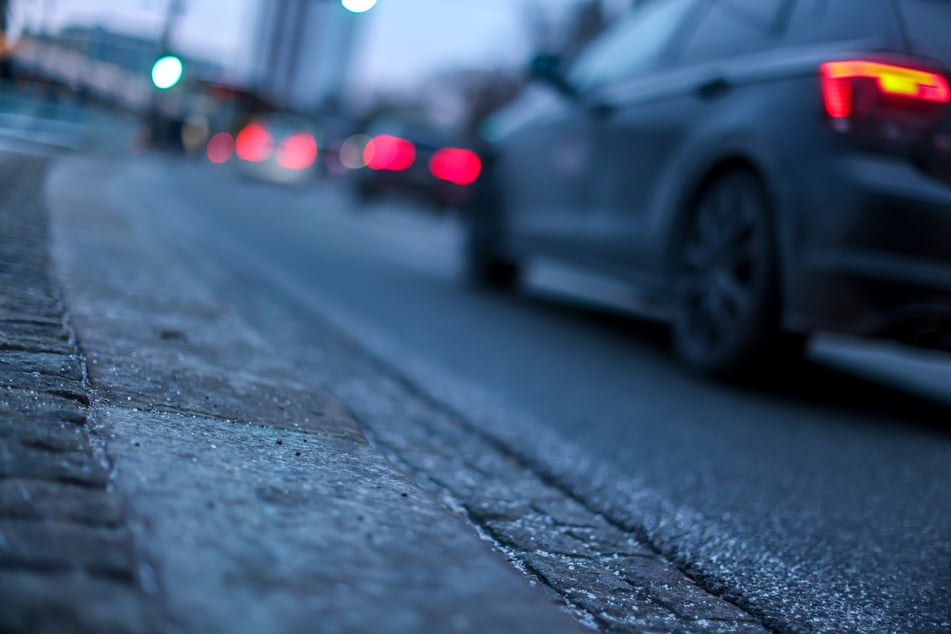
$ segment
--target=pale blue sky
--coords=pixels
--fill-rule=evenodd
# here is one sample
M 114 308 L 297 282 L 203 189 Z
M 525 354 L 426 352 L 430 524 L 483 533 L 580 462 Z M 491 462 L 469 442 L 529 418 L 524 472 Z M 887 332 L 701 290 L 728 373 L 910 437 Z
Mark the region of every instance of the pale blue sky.
M 378 7 L 358 18 L 363 22 L 352 70 L 361 88 L 407 86 L 437 70 L 454 66 L 510 66 L 522 63 L 529 52 L 523 29 L 523 16 L 527 2 L 551 12 L 576 0 L 400 0 L 379 0 Z M 246 64 L 244 40 L 251 32 L 257 3 L 270 0 L 186 0 L 187 12 L 181 22 L 176 42 L 187 52 L 199 54 L 230 64 L 240 71 Z M 39 25 L 44 8 L 52 24 L 59 26 L 68 22 L 100 22 L 113 27 L 149 34 L 159 32 L 168 0 L 13 0 L 14 16 L 20 24 Z
M 373 12 L 365 16 L 366 24 L 358 41 L 354 69 L 359 85 L 389 86 L 410 84 L 413 78 L 425 75 L 437 70 L 454 66 L 484 66 L 511 65 L 521 63 L 527 54 L 521 19 L 521 3 L 517 0 L 380 0 Z

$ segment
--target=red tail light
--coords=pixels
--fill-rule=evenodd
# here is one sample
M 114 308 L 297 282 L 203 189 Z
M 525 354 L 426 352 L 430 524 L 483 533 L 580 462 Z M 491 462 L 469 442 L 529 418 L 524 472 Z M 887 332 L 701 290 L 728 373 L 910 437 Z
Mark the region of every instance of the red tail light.
M 285 139 L 278 148 L 276 160 L 279 166 L 293 170 L 303 170 L 312 166 L 317 159 L 318 147 L 315 138 L 310 134 L 305 132 L 293 135 Z
M 252 162 L 261 162 L 267 160 L 273 152 L 273 138 L 269 131 L 260 123 L 252 123 L 241 130 L 235 141 L 235 152 L 240 159 Z
M 476 153 L 466 149 L 456 148 L 445 148 L 436 152 L 432 157 L 429 163 L 430 172 L 437 178 L 462 186 L 470 185 L 477 180 L 481 172 L 482 166 L 481 160 Z
M 837 119 L 851 118 L 855 111 L 855 98 L 856 80 L 873 80 L 880 94 L 926 103 L 951 103 L 951 89 L 946 79 L 941 75 L 911 68 L 860 60 L 849 60 L 826 63 L 821 66 L 822 88 L 826 110 L 830 117 Z
M 375 137 L 368 142 L 364 150 L 364 161 L 369 168 L 376 170 L 403 171 L 412 166 L 416 157 L 416 149 L 414 144 L 407 140 L 387 135 L 381 135 Z

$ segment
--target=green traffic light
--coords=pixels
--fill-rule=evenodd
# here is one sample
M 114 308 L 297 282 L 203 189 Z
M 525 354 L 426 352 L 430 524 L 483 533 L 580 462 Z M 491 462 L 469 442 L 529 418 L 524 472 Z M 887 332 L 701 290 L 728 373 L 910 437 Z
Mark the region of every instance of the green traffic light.
M 158 59 L 153 65 L 151 73 L 152 82 L 159 89 L 166 90 L 175 86 L 182 79 L 184 68 L 182 60 L 176 56 L 172 55 L 168 55 Z
M 342 6 L 348 11 L 352 13 L 364 13 L 372 9 L 376 4 L 378 0 L 341 0 Z

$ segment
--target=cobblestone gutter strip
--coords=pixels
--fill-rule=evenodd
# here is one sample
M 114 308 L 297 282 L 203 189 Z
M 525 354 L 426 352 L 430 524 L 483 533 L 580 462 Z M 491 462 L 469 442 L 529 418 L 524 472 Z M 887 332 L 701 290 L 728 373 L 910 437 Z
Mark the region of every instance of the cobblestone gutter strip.
M 372 385 L 363 380 L 339 386 L 341 396 L 354 406 L 359 419 L 370 428 L 373 440 L 450 506 L 459 510 L 516 564 L 556 593 L 584 619 L 605 632 L 654 632 L 765 633 L 764 629 L 752 615 L 704 590 L 672 564 L 643 543 L 638 536 L 615 525 L 524 464 L 502 446 L 471 428 L 464 420 L 423 397 L 411 403 L 412 413 L 397 424 L 378 407 L 391 398 L 390 405 L 405 401 L 407 387 L 398 380 L 378 380 Z M 367 399 L 367 389 L 375 391 L 376 399 Z
M 135 548 L 118 499 L 110 486 L 109 465 L 87 429 L 88 394 L 84 380 L 84 365 L 64 309 L 49 274 L 47 216 L 40 202 L 45 160 L 38 157 L 18 157 L 0 164 L 0 445 L 0 632 L 148 632 L 156 630 L 156 604 L 141 584 Z

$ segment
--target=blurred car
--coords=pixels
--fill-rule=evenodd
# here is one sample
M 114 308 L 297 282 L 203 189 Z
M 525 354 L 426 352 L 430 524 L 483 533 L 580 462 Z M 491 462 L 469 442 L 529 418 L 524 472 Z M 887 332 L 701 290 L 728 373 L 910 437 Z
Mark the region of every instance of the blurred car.
M 319 154 L 318 137 L 314 124 L 304 119 L 287 115 L 270 115 L 256 118 L 242 127 L 235 136 L 233 141 L 234 165 L 237 172 L 243 176 L 257 180 L 281 184 L 299 184 L 312 180 L 318 172 L 317 158 Z M 217 137 L 213 137 L 209 145 L 209 151 Z
M 896 339 L 922 346 L 951 350 L 951 4 L 941 0 L 656 0 L 616 21 L 564 69 L 551 57 L 538 57 L 532 67 L 543 80 L 485 123 L 486 137 L 492 140 L 490 161 L 469 206 L 467 259 L 473 280 L 499 286 L 512 285 L 522 264 L 534 258 L 554 259 L 624 279 L 647 310 L 669 322 L 675 351 L 689 367 L 726 376 L 800 350 L 810 332 L 825 330 Z
M 380 118 L 367 127 L 366 134 L 360 136 L 353 149 L 359 153 L 355 167 L 360 168 L 353 179 L 358 196 L 365 201 L 384 195 L 401 194 L 410 196 L 438 207 L 463 204 L 468 189 L 479 177 L 482 167 L 481 159 L 478 154 L 463 145 L 455 135 L 421 118 L 404 115 Z
M 318 163 L 321 174 L 327 176 L 338 177 L 348 173 L 348 168 L 341 162 L 341 149 L 345 141 L 353 137 L 357 130 L 357 125 L 351 118 L 338 114 L 324 113 L 319 119 L 320 156 Z

